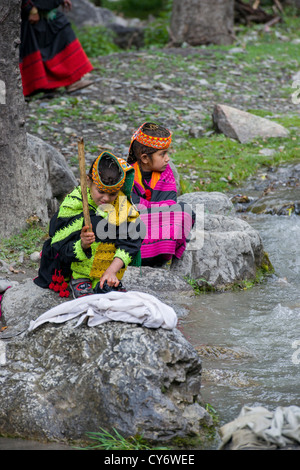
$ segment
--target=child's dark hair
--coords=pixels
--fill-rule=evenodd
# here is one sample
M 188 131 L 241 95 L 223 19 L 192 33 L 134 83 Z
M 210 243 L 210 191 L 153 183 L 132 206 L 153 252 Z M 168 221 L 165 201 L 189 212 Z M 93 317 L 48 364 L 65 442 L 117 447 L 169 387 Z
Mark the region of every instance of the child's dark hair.
M 99 163 L 98 169 L 100 178 L 103 184 L 107 186 L 112 186 L 116 184 L 120 181 L 121 175 L 120 168 L 110 155 L 107 154 L 102 157 Z M 88 177 L 92 182 L 92 172 L 93 166 L 96 160 L 96 158 L 92 164 L 88 173 Z
M 132 144 L 130 150 L 129 155 L 127 159 L 128 163 L 133 163 L 140 160 L 141 155 L 146 154 L 151 158 L 151 155 L 159 149 L 144 145 L 139 142 L 135 140 Z M 147 135 L 157 137 L 170 137 L 170 131 L 163 126 L 155 123 L 147 122 L 141 129 L 142 132 Z

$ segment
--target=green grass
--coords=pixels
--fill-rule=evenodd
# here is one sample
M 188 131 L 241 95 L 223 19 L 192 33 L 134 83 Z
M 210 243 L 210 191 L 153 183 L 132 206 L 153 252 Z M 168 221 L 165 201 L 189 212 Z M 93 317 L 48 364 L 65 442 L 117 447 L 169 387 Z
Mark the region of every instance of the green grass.
M 33 222 L 34 223 L 30 223 L 28 229 L 21 231 L 20 233 L 9 238 L 0 238 L 0 259 L 4 261 L 9 264 L 14 263 L 18 264 L 20 253 L 24 252 L 23 253 L 26 258 L 35 251 L 40 251 L 44 241 L 47 237 L 48 233 L 48 227 L 42 227 Z
M 110 30 L 102 26 L 85 26 L 81 28 L 77 28 L 74 24 L 72 26 L 78 38 L 88 57 L 96 57 L 109 54 L 120 51 L 120 49 L 114 42 L 114 33 Z
M 154 447 L 148 444 L 147 441 L 140 436 L 134 437 L 125 438 L 115 429 L 113 429 L 113 434 L 109 432 L 102 428 L 101 427 L 99 432 L 90 432 L 86 434 L 94 443 L 83 449 L 86 450 L 118 450 L 122 451 L 126 450 L 130 451 L 137 450 L 167 450 L 167 447 Z

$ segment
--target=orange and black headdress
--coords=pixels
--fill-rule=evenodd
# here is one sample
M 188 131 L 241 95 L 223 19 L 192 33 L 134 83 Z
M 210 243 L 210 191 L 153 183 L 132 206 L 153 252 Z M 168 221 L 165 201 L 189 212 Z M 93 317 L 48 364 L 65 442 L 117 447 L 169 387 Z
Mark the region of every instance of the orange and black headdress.
M 166 129 L 170 134 L 166 137 L 158 137 L 149 135 L 144 132 L 143 131 L 144 126 L 147 124 L 151 130 L 151 126 L 158 127 L 156 124 L 149 123 L 143 123 L 132 136 L 130 145 L 129 150 L 129 156 L 128 161 L 132 162 L 136 160 L 134 157 L 132 150 L 132 145 L 134 141 L 136 141 L 145 146 L 159 150 L 163 149 L 167 149 L 170 145 L 172 141 L 172 132 Z

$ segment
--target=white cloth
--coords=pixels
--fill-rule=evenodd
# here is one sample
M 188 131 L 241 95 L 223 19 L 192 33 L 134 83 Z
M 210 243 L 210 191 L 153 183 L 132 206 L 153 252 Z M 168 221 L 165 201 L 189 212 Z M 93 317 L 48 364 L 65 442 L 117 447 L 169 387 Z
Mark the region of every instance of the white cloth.
M 104 294 L 95 294 L 64 302 L 40 315 L 36 320 L 30 322 L 28 330 L 31 331 L 46 322 L 61 323 L 79 317 L 76 327 L 86 321 L 88 326 L 96 326 L 109 321 L 118 321 L 132 323 L 137 323 L 149 328 L 157 328 L 172 329 L 176 327 L 177 321 L 177 316 L 173 308 L 165 304 L 152 295 L 135 291 L 121 292 L 114 291 Z
M 279 407 L 273 412 L 268 411 L 265 407 L 257 407 L 251 408 L 246 406 L 242 408 L 239 416 L 233 421 L 224 425 L 220 430 L 222 441 L 222 448 L 231 440 L 231 450 L 237 450 L 249 447 L 270 447 L 274 446 L 282 448 L 287 446 L 300 444 L 300 408 L 296 406 L 283 407 Z

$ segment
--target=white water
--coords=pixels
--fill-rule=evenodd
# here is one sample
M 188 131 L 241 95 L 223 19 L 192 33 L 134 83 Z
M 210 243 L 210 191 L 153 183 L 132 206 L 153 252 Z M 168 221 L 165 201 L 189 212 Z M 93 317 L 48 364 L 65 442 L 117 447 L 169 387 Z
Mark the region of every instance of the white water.
M 193 311 L 182 325 L 184 334 L 194 346 L 203 345 L 220 346 L 249 353 L 248 357 L 240 359 L 225 358 L 219 359 L 203 358 L 203 369 L 213 372 L 217 378 L 207 380 L 207 374 L 203 373 L 202 393 L 203 399 L 217 410 L 222 424 L 236 418 L 244 404 L 251 407 L 261 405 L 273 410 L 278 406 L 300 405 L 300 289 L 300 217 L 293 215 L 289 217 L 265 215 L 256 216 L 250 215 L 246 221 L 259 231 L 265 248 L 275 269 L 275 275 L 250 290 L 217 294 L 212 293 L 198 296 L 193 305 Z

